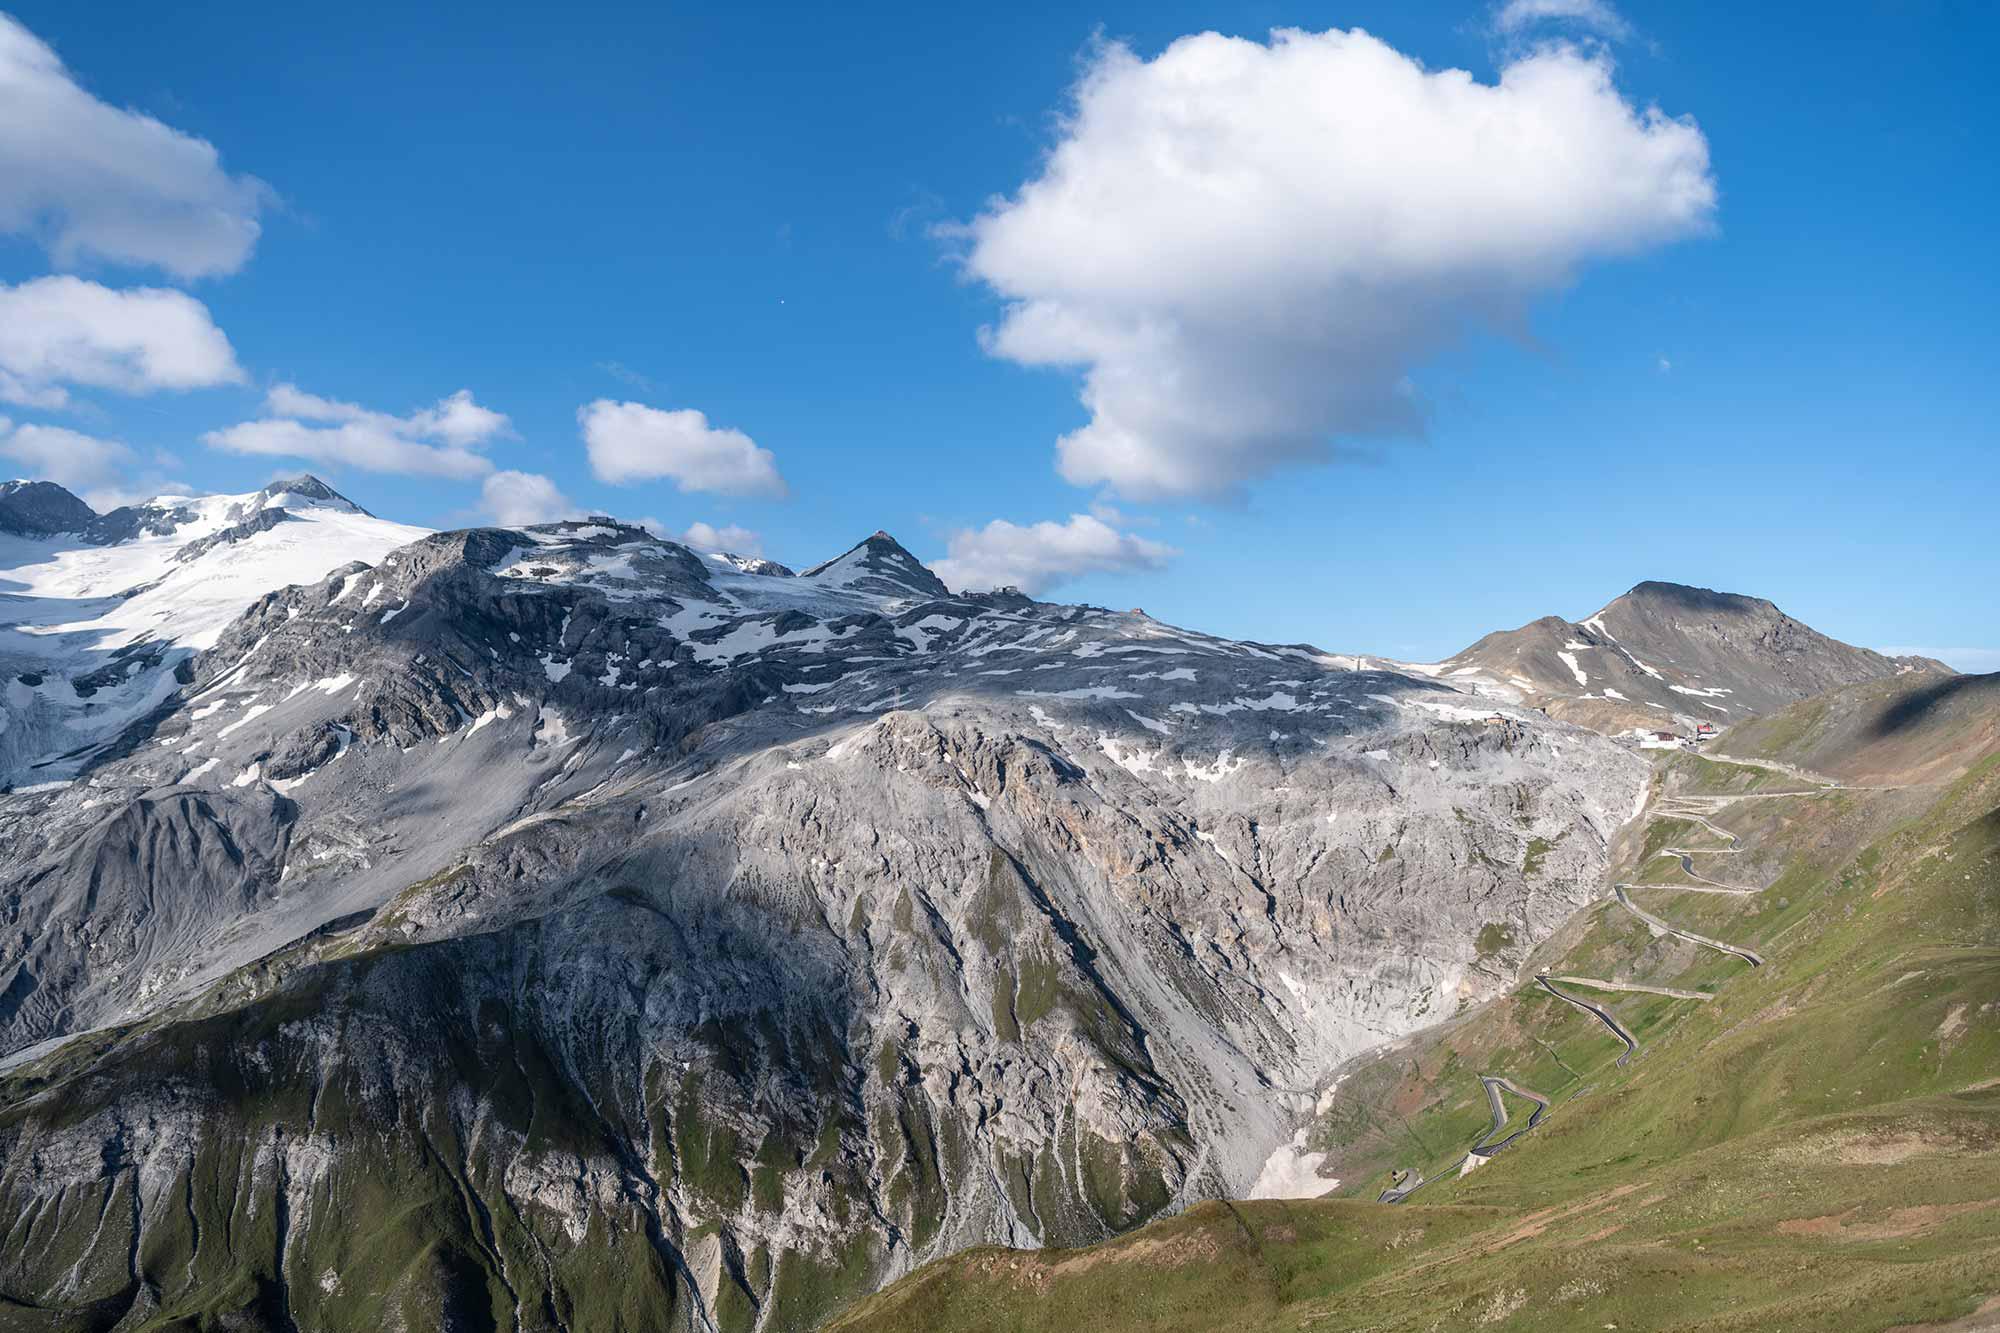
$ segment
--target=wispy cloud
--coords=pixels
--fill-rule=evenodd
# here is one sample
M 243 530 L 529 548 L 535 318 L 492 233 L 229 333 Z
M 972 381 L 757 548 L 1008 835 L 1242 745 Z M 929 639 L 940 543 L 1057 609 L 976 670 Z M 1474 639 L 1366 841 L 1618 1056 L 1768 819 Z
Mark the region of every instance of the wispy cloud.
M 478 404 L 469 390 L 461 389 L 428 408 L 397 416 L 309 393 L 288 382 L 270 389 L 265 403 L 270 416 L 203 434 L 202 441 L 211 448 L 239 454 L 288 457 L 334 465 L 347 464 L 369 471 L 466 479 L 492 473 L 494 465 L 480 450 L 490 442 L 513 434 L 508 416 Z
M 625 365 L 621 362 L 614 360 L 597 363 L 597 369 L 628 386 L 648 392 L 656 392 L 658 388 L 656 382 L 644 374 Z
M 1493 23 L 1496 31 L 1505 35 L 1519 35 L 1540 25 L 1551 24 L 1590 32 L 1609 39 L 1625 41 L 1632 35 L 1631 24 L 1606 0 L 1507 0 L 1495 13 Z

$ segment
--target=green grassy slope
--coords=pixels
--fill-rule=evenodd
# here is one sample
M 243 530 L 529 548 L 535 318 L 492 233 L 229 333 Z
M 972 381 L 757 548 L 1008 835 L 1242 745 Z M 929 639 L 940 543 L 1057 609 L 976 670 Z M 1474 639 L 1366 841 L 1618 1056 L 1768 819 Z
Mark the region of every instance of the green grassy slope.
M 1307 1202 L 1211 1205 L 1092 1250 L 1027 1254 L 979 1250 L 930 1266 L 847 1315 L 842 1329 L 1869 1329 L 2000 1326 L 1968 1315 L 2000 1296 L 2000 743 L 2000 701 L 1981 684 L 1916 697 L 1934 681 L 1854 687 L 1855 700 L 1810 701 L 1746 734 L 1732 738 L 1737 752 L 1861 778 L 1886 790 L 1818 790 L 1778 773 L 1679 754 L 1662 763 L 1654 809 L 1707 811 L 1708 822 L 1743 839 L 1741 852 L 1691 819 L 1665 817 L 1636 832 L 1617 878 L 1657 886 L 1690 883 L 1665 847 L 1694 850 L 1699 874 L 1763 892 L 1739 898 L 1649 887 L 1630 891 L 1635 903 L 1676 926 L 1747 947 L 1767 958 L 1763 968 L 1653 931 L 1615 902 L 1587 908 L 1533 960 L 1553 973 L 1705 993 L 1708 1001 L 1565 986 L 1610 1008 L 1642 1044 L 1626 1068 L 1614 1064 L 1623 1047 L 1601 1023 L 1533 986 L 1350 1068 L 1312 1138 L 1345 1197 Z M 1555 1100 L 1543 1125 L 1466 1177 L 1451 1171 L 1490 1122 L 1478 1074 L 1502 1074 Z M 1373 1203 L 1398 1167 L 1435 1177 L 1410 1203 Z

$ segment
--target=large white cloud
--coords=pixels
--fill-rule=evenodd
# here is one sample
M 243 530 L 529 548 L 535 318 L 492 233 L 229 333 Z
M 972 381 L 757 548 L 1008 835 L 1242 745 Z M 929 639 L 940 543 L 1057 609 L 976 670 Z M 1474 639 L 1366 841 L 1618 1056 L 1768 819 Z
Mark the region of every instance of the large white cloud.
M 1617 91 L 1608 57 L 1557 45 L 1515 58 L 1490 85 L 1461 70 L 1433 71 L 1359 30 L 1274 33 L 1268 44 L 1210 34 L 1181 38 L 1150 62 L 1117 43 L 1100 48 L 1074 91 L 1074 105 L 1038 175 L 963 228 L 965 270 L 1005 298 L 1003 319 L 984 335 L 990 353 L 1027 365 L 1081 367 L 1089 423 L 1061 440 L 1059 466 L 1065 478 L 1143 498 L 1223 494 L 1286 463 L 1328 459 L 1339 438 L 1419 433 L 1425 415 L 1410 374 L 1470 327 L 1517 328 L 1532 298 L 1563 286 L 1587 260 L 1644 249 L 1703 228 L 1717 199 L 1704 137 L 1691 122 L 1635 107 Z
M 947 585 L 959 591 L 983 590 L 1012 585 L 1031 595 L 1086 573 L 1160 570 L 1179 551 L 1164 544 L 1120 531 L 1094 515 L 1073 513 L 1065 523 L 1043 521 L 1024 526 L 996 519 L 982 528 L 957 531 L 948 539 L 948 555 L 930 566 Z
M 241 382 L 244 376 L 228 340 L 200 301 L 174 290 L 155 288 L 116 290 L 71 276 L 48 276 L 14 286 L 0 285 L 0 400 L 44 408 L 66 407 L 71 385 L 132 394 L 189 389 Z
M 694 409 L 662 410 L 638 403 L 599 399 L 580 408 L 577 416 L 592 468 L 599 479 L 616 484 L 671 478 L 682 492 L 705 492 L 738 496 L 784 496 L 788 490 L 771 453 L 739 430 L 711 427 L 704 413 Z
M 140 113 L 107 105 L 79 86 L 52 49 L 14 19 L 0 13 L 0 233 L 31 237 L 64 266 L 91 259 L 158 267 L 184 278 L 231 273 L 246 263 L 260 233 L 258 213 L 271 201 L 271 190 L 257 178 L 225 172 L 214 146 Z
M 479 449 L 493 440 L 512 433 L 508 417 L 476 403 L 469 390 L 461 389 L 431 407 L 400 417 L 308 393 L 287 382 L 270 389 L 265 405 L 271 416 L 203 434 L 202 441 L 210 447 L 241 454 L 280 456 L 337 465 L 344 464 L 372 471 L 465 479 L 491 474 L 494 465 Z
M 549 477 L 543 475 L 505 469 L 488 476 L 482 484 L 482 508 L 498 525 L 514 527 L 551 522 L 576 516 L 579 510 Z

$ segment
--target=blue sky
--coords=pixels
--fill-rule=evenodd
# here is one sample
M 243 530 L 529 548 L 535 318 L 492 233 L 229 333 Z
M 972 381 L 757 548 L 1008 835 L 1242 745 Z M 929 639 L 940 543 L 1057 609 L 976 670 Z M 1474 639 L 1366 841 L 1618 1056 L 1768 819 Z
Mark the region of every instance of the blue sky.
M 305 464 L 383 515 L 443 527 L 551 505 L 716 529 L 796 566 L 833 554 L 880 526 L 957 572 L 1020 568 L 1051 596 L 1125 606 L 1217 632 L 1428 660 L 1547 612 L 1579 617 L 1646 577 L 1756 593 L 1835 636 L 2000 670 L 1997 431 L 1994 92 L 1986 67 L 2000 19 L 1975 3 L 1727 4 L 1525 0 L 1549 22 L 1469 4 L 1120 4 L 976 15 L 938 6 L 488 7 L 447 14 L 421 8 L 16 4 L 8 11 L 103 114 L 64 104 L 61 136 L 40 128 L 41 102 L 0 102 L 0 225 L 0 282 L 47 299 L 116 301 L 90 330 L 130 313 L 185 349 L 187 306 L 117 301 L 138 287 L 185 292 L 229 349 L 180 377 L 158 364 L 64 371 L 18 347 L 0 469 L 58 474 L 103 498 L 166 484 L 242 490 L 301 465 L 268 450 L 343 425 L 416 447 L 433 476 L 318 457 Z M 48 164 L 131 110 L 215 149 L 177 181 L 136 130 L 145 179 L 76 178 Z M 257 227 L 160 243 L 154 188 Z M 1610 81 L 1494 101 L 1490 84 L 1561 40 L 1552 74 Z M 1175 116 L 1172 77 L 1235 66 L 1195 141 Z M 1487 113 L 1524 118 L 1522 157 L 1443 151 Z M 1225 198 L 1179 196 L 1148 163 L 1159 146 L 1230 183 Z M 1381 47 L 1299 38 L 1281 67 L 1268 32 L 1365 28 Z M 599 400 L 648 410 L 604 415 L 594 461 L 578 413 Z M 1126 335 L 1164 310 L 1181 323 L 1166 351 Z M 477 409 L 412 419 L 464 389 Z M 1174 45 L 1209 29 L 1256 45 Z M 58 273 L 110 292 L 31 287 Z M 1050 317 L 1009 323 L 1009 299 Z

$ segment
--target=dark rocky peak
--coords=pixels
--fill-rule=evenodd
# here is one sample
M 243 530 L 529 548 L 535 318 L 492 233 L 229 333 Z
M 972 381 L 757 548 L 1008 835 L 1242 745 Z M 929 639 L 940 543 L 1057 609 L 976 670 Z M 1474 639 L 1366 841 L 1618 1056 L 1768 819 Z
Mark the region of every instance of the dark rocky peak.
M 1766 599 L 1661 581 L 1643 581 L 1601 610 L 1599 616 L 1623 607 L 1636 611 L 1753 617 L 1766 617 L 1782 614 L 1774 604 Z
M 316 476 L 307 473 L 295 477 L 275 480 L 257 492 L 247 508 L 247 514 L 252 515 L 259 513 L 282 498 L 293 497 L 314 501 L 364 515 L 369 513 Z
M 949 598 L 952 592 L 940 579 L 885 531 L 878 530 L 864 541 L 837 557 L 803 571 L 797 577 L 819 581 L 823 585 L 895 596 L 917 595 L 929 598 Z
M 88 505 L 61 486 L 47 481 L 11 480 L 0 483 L 0 531 L 19 536 L 38 537 L 86 531 L 98 516 Z

